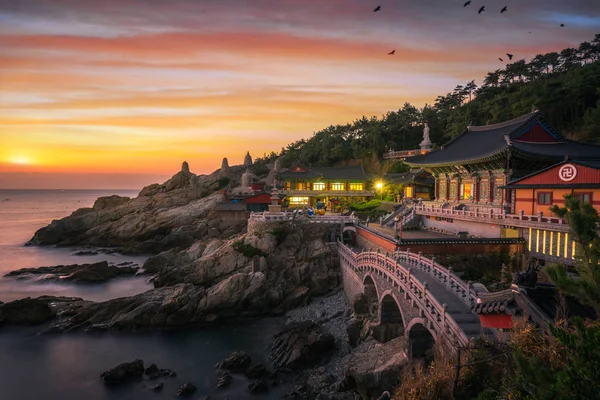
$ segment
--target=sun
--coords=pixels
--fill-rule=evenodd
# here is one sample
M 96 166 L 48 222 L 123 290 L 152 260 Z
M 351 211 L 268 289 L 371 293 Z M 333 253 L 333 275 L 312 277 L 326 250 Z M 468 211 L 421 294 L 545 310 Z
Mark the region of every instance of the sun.
M 8 159 L 9 162 L 13 164 L 22 165 L 28 165 L 32 164 L 32 160 L 30 157 L 22 155 L 17 155 L 19 156 L 14 156 Z

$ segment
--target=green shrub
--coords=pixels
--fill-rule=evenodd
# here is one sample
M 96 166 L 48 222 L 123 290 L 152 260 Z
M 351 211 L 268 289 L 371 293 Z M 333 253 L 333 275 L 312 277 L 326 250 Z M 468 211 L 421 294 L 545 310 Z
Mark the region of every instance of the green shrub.
M 267 257 L 269 255 L 260 249 L 253 246 L 249 244 L 244 243 L 241 241 L 236 241 L 233 245 L 234 250 L 240 253 L 247 258 L 252 258 L 255 256 Z
M 366 212 L 367 211 L 373 210 L 378 207 L 380 206 L 381 202 L 379 199 L 373 199 L 367 202 L 351 204 L 349 207 L 354 211 Z
M 285 240 L 290 231 L 288 227 L 284 225 L 277 225 L 270 233 L 276 238 L 276 242 L 278 246 L 279 245 L 282 244 Z

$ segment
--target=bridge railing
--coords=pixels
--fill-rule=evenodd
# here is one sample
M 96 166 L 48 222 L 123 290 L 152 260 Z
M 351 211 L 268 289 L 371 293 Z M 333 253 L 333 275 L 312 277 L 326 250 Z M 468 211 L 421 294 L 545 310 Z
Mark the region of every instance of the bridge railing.
M 259 221 L 293 221 L 315 223 L 356 223 L 358 218 L 353 215 L 348 216 L 338 215 L 315 215 L 311 216 L 305 215 L 295 215 L 291 212 L 270 212 L 266 211 L 264 212 L 251 212 L 249 219 Z
M 451 291 L 464 302 L 467 306 L 472 307 L 476 304 L 477 299 L 477 295 L 475 291 L 471 286 L 471 281 L 466 282 L 453 273 L 451 267 L 447 268 L 436 262 L 434 257 L 431 259 L 423 257 L 421 252 L 415 253 L 408 249 L 405 251 L 394 251 L 393 258 L 403 263 L 407 266 L 416 268 L 425 272 L 447 287 Z
M 469 343 L 469 339 L 459 325 L 446 310 L 447 306 L 441 303 L 429 292 L 427 284 L 419 281 L 415 276 L 411 274 L 412 268 L 404 266 L 394 258 L 382 253 L 376 252 L 366 252 L 356 253 L 342 243 L 338 243 L 339 250 L 341 259 L 354 269 L 361 268 L 374 268 L 384 273 L 406 292 L 410 293 L 412 298 L 418 301 L 422 306 L 422 317 L 436 326 L 436 331 L 443 333 L 445 336 L 461 345 L 465 345 Z

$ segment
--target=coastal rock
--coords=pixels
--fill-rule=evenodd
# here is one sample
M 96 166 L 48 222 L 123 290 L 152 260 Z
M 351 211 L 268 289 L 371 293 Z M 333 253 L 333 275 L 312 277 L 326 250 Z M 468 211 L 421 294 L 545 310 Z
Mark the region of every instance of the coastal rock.
M 222 201 L 222 192 L 218 191 L 219 170 L 212 174 L 199 176 L 189 172 L 189 166 L 184 164 L 181 171 L 162 184 L 154 184 L 144 188 L 136 198 L 130 199 L 124 197 L 112 196 L 99 198 L 92 208 L 83 208 L 38 230 L 27 244 L 32 245 L 52 245 L 67 246 L 82 245 L 117 248 L 121 252 L 136 254 L 154 254 L 172 248 L 182 248 L 190 244 L 190 238 L 183 233 L 189 234 L 196 240 L 204 237 L 201 228 L 209 219 L 220 218 L 216 215 L 208 216 L 218 201 Z M 238 182 L 243 171 L 240 166 L 229 168 L 232 183 Z M 173 232 L 180 233 L 164 240 Z
M 252 380 L 248 385 L 248 389 L 250 393 L 254 394 L 267 392 L 269 390 L 269 386 L 268 382 L 264 379 L 263 378 L 259 378 L 259 379 Z
M 134 380 L 142 376 L 144 369 L 143 360 L 137 359 L 132 362 L 128 362 L 120 364 L 116 367 L 110 369 L 106 371 L 101 374 L 101 379 L 107 384 L 119 384 Z
M 265 377 L 268 377 L 270 374 L 266 367 L 261 363 L 259 363 L 247 369 L 245 373 L 245 376 L 249 379 L 253 380 Z
M 161 382 L 156 384 L 150 389 L 154 391 L 158 391 L 162 390 L 163 386 L 164 386 L 163 382 Z
M 317 325 L 314 321 L 303 321 L 288 324 L 282 331 L 275 335 L 275 341 L 271 348 L 270 358 L 275 367 L 284 367 L 292 369 L 300 369 L 309 367 L 318 363 L 334 349 L 335 345 L 335 340 L 333 336 L 323 330 L 321 326 Z
M 234 372 L 244 372 L 248 368 L 251 363 L 251 359 L 249 355 L 242 351 L 236 351 L 227 356 L 227 358 L 217 364 L 217 368 L 228 370 Z
M 218 380 L 216 386 L 217 388 L 221 388 L 229 386 L 231 383 L 233 378 L 231 376 L 228 372 L 223 372 L 219 374 Z
M 21 299 L 6 303 L 0 305 L 0 324 L 31 325 L 39 324 L 47 321 L 53 318 L 54 314 L 47 301 L 26 297 L 28 298 Z
M 49 280 L 72 281 L 76 283 L 99 283 L 118 276 L 133 275 L 137 272 L 138 268 L 128 267 L 122 267 L 110 266 L 106 260 L 98 263 L 88 264 L 84 264 L 62 265 L 46 267 L 32 268 L 25 268 L 10 272 L 5 275 L 7 277 L 15 277 L 24 278 L 42 275 L 49 275 L 44 277 L 44 280 Z
M 131 198 L 122 196 L 113 195 L 111 196 L 107 196 L 98 198 L 94 203 L 92 209 L 95 211 L 99 211 L 111 209 L 119 206 L 131 200 L 129 199 Z
M 375 344 L 365 352 L 353 354 L 349 362 L 348 377 L 354 384 L 358 393 L 364 398 L 376 398 L 381 395 L 382 391 L 387 390 L 392 391 L 398 383 L 402 372 L 408 363 L 404 351 L 405 340 L 403 336 L 392 340 L 384 344 Z
M 173 371 L 169 369 L 159 369 L 157 365 L 155 364 L 151 364 L 144 372 L 145 375 L 151 380 L 157 379 L 163 377 L 175 377 L 176 373 Z
M 185 383 L 178 389 L 177 393 L 177 397 L 178 396 L 186 397 L 191 395 L 196 392 L 197 388 L 193 384 L 189 383 Z

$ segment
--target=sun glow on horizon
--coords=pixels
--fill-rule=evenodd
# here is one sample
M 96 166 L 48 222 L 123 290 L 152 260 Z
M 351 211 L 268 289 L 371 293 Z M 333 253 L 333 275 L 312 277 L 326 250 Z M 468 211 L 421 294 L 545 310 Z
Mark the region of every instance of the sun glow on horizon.
M 22 165 L 22 166 L 26 165 L 30 165 L 34 164 L 32 158 L 24 155 L 14 155 L 16 156 L 12 156 L 7 159 L 7 162 L 11 164 Z

